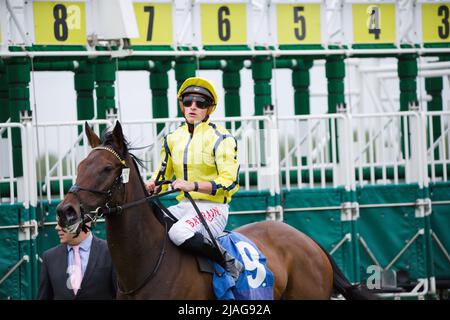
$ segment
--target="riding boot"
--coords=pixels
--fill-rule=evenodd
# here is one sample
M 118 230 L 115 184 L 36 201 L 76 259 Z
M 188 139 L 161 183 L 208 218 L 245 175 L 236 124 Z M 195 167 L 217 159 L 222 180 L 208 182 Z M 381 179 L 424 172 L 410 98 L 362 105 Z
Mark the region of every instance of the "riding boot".
M 195 235 L 184 242 L 179 246 L 198 254 L 205 256 L 210 259 L 220 264 L 233 278 L 236 282 L 244 268 L 241 262 L 232 256 L 217 242 L 218 248 L 216 248 L 212 242 L 207 238 L 206 238 L 200 233 L 195 233 Z

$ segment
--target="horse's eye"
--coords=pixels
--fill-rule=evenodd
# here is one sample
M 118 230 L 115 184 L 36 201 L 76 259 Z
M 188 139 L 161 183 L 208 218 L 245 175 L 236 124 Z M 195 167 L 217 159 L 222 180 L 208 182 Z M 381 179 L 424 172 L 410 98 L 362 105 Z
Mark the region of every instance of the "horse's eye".
M 109 172 L 110 172 L 115 168 L 111 165 L 106 166 L 103 170 L 103 171 L 108 173 Z

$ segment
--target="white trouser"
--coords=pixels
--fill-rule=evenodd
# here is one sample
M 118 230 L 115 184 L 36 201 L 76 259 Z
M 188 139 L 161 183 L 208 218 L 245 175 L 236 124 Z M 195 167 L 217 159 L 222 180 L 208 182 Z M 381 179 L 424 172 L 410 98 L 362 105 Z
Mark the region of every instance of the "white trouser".
M 210 238 L 206 230 L 192 204 L 186 199 L 184 199 L 177 204 L 168 208 L 171 213 L 178 219 L 178 222 L 173 225 L 169 231 L 169 236 L 173 243 L 178 246 L 198 232 L 202 233 L 206 238 Z M 196 203 L 212 234 L 215 238 L 222 233 L 227 223 L 229 210 L 228 204 L 223 204 L 202 200 L 195 200 Z

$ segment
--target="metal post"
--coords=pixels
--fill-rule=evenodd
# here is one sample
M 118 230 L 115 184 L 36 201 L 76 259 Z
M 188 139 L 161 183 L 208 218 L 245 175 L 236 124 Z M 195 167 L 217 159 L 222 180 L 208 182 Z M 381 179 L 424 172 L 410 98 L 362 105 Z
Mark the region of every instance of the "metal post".
M 8 101 L 9 97 L 8 86 L 8 80 L 6 72 L 6 68 L 5 64 L 2 59 L 1 61 L 0 59 L 0 123 L 2 123 L 6 122 L 9 118 L 9 112 Z M 3 135 L 3 137 L 6 137 L 6 131 Z
M 435 77 L 431 78 L 425 78 L 425 87 L 427 94 L 431 96 L 431 101 L 428 101 L 427 106 L 427 111 L 442 111 L 443 109 L 442 97 L 443 83 L 443 77 Z M 432 117 L 433 135 L 432 139 L 433 143 L 441 137 L 442 130 L 441 125 L 441 121 L 440 117 Z M 440 153 L 438 149 L 434 149 L 434 160 L 440 160 Z M 427 141 L 431 141 L 430 140 L 427 136 Z
M 75 81 L 75 89 L 77 93 L 77 120 L 89 120 L 94 118 L 94 105 L 93 94 L 95 77 L 94 70 L 94 64 L 88 61 L 81 63 L 80 67 L 75 73 L 74 79 Z
M 400 87 L 400 111 L 408 111 L 411 103 L 417 101 L 416 84 L 416 79 L 418 74 L 417 63 L 417 56 L 414 54 L 406 54 L 398 56 L 398 72 Z M 404 125 L 408 126 L 407 134 L 410 135 L 408 123 L 404 123 L 403 118 L 401 120 L 401 139 L 400 137 L 402 152 L 405 153 L 405 147 L 404 143 L 405 139 L 404 134 Z
M 177 92 L 185 80 L 190 77 L 194 77 L 196 74 L 196 68 L 195 57 L 180 57 L 176 60 L 175 69 L 175 78 L 177 82 Z M 178 117 L 183 117 L 180 108 L 177 108 L 178 112 L 178 114 L 177 112 Z M 178 100 L 177 102 L 177 107 L 178 105 Z
M 344 88 L 345 69 L 344 56 L 331 56 L 327 58 L 325 66 L 326 72 L 326 77 L 328 81 L 328 113 L 336 113 L 336 108 L 338 104 L 345 103 Z
M 268 105 L 272 105 L 271 91 L 272 67 L 272 58 L 268 56 L 258 57 L 253 58 L 252 65 L 252 77 L 254 81 L 254 93 L 255 97 L 254 101 L 255 105 L 254 104 L 255 110 L 254 115 L 263 115 L 264 106 Z
M 309 59 L 298 59 L 295 67 L 292 68 L 292 82 L 294 89 L 294 97 L 295 115 L 306 115 L 310 114 L 310 95 L 309 91 L 310 81 L 310 76 L 309 71 L 313 65 L 313 61 Z
M 116 67 L 114 61 L 109 58 L 104 57 L 100 57 L 96 62 L 95 71 L 95 80 L 97 85 L 96 89 L 97 101 L 97 119 L 106 119 L 106 110 L 110 108 L 115 108 L 115 90 L 114 85 L 116 78 L 116 73 L 115 75 Z M 105 125 L 100 125 L 100 133 L 105 129 Z
M 94 70 L 95 66 L 94 64 L 88 61 L 84 62 L 84 61 L 80 64 L 80 68 L 77 69 L 74 76 L 74 82 L 77 98 L 77 120 L 89 120 L 94 118 L 95 111 L 94 108 L 94 100 L 93 95 L 95 76 Z M 78 128 L 78 135 L 83 131 L 83 128 Z M 80 143 L 84 143 L 82 139 Z
M 8 61 L 6 65 L 6 70 L 8 82 L 9 110 L 9 115 L 12 122 L 20 122 L 20 110 L 30 110 L 30 96 L 29 92 L 30 74 L 30 65 L 28 59 L 24 58 L 15 58 Z M 20 134 L 20 130 L 13 127 L 12 132 L 13 157 L 14 165 L 14 176 L 19 177 L 23 176 L 22 152 L 22 144 Z
M 169 109 L 167 92 L 169 87 L 168 72 L 171 68 L 171 61 L 166 59 L 161 61 L 156 61 L 154 67 L 150 73 L 150 88 L 152 92 L 152 114 L 154 119 L 159 118 L 169 118 Z M 157 124 L 157 134 L 164 128 L 164 124 L 159 123 L 161 124 Z
M 241 110 L 240 97 L 239 92 L 241 84 L 240 75 L 240 71 L 243 67 L 243 60 L 227 60 L 226 66 L 223 70 L 223 86 L 225 93 L 224 99 L 225 103 L 225 117 L 236 117 L 241 116 Z M 231 129 L 231 123 L 226 123 L 227 129 Z M 241 122 L 236 122 L 236 129 L 240 127 Z

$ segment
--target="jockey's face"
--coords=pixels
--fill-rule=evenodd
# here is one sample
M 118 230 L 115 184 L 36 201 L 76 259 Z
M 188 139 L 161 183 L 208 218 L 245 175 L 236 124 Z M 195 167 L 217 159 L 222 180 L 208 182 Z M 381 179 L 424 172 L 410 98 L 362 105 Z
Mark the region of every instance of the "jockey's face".
M 201 95 L 191 94 L 183 98 L 180 102 L 180 107 L 183 106 L 184 108 L 184 114 L 187 122 L 191 124 L 195 124 L 200 122 L 204 120 L 207 115 L 209 110 L 212 106 L 205 105 L 203 97 Z M 183 102 L 184 99 L 184 104 Z

